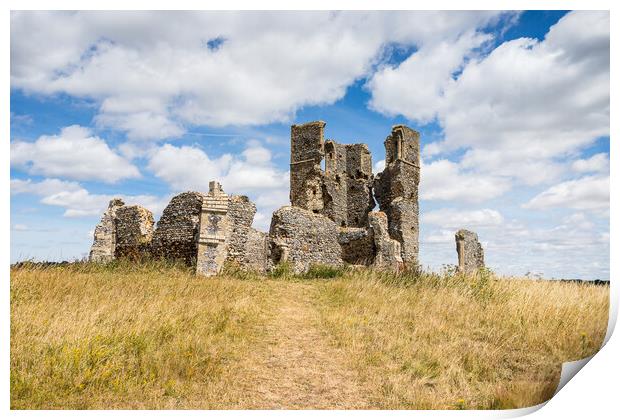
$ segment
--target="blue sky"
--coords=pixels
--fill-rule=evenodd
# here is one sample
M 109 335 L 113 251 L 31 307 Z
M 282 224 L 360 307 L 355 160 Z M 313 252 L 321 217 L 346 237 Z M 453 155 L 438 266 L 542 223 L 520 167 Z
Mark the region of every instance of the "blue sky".
M 80 258 L 88 254 L 94 228 L 111 197 L 119 196 L 152 209 L 157 218 L 173 194 L 188 190 L 206 191 L 210 179 L 219 179 L 228 193 L 246 194 L 259 206 L 254 226 L 267 231 L 271 212 L 288 202 L 289 125 L 319 119 L 327 122 L 326 136 L 342 142 L 367 142 L 377 171 L 382 168 L 383 142 L 393 124 L 405 123 L 421 132 L 422 160 L 420 260 L 423 265 L 435 270 L 456 262 L 453 233 L 462 226 L 477 231 L 485 247 L 487 264 L 499 273 L 519 276 L 531 271 L 550 277 L 609 278 L 609 13 L 603 12 L 534 11 L 530 12 L 310 12 L 276 13 L 18 12 L 11 17 L 11 260 Z

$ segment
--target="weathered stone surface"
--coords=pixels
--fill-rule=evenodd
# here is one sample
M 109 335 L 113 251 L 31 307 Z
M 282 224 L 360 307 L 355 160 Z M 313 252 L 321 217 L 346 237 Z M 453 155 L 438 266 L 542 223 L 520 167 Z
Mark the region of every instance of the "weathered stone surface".
M 228 215 L 230 219 L 230 225 L 229 238 L 227 244 L 227 256 L 226 261 L 235 265 L 243 269 L 247 268 L 250 260 L 256 258 L 260 258 L 260 256 L 248 256 L 248 240 L 251 234 L 253 240 L 257 240 L 255 232 L 251 227 L 256 210 L 256 206 L 245 196 L 229 196 Z M 256 247 L 256 244 L 250 244 L 251 247 Z M 254 261 L 254 266 L 259 265 Z M 262 256 L 266 257 L 263 251 Z
M 152 212 L 142 206 L 136 205 L 131 206 L 123 206 L 117 209 L 115 220 L 116 237 L 115 258 L 126 258 L 134 260 L 140 259 L 150 255 L 150 247 L 153 235 L 154 220 Z
M 375 202 L 372 193 L 372 183 L 373 179 L 372 168 L 372 160 L 371 155 L 366 144 L 351 144 L 346 146 L 346 154 L 347 158 L 346 162 L 347 188 L 347 225 L 351 227 L 366 227 L 368 223 L 368 214 L 375 206 Z
M 269 248 L 268 236 L 267 233 L 259 231 L 251 227 L 248 232 L 245 247 L 245 252 L 242 261 L 241 268 L 258 272 L 266 272 L 271 266 L 268 256 Z
M 328 140 L 325 144 L 325 171 L 322 175 L 323 189 L 322 196 L 324 204 L 323 214 L 328 217 L 339 226 L 346 227 L 348 218 L 347 199 L 347 193 L 348 185 L 346 173 L 346 146 L 339 144 L 332 140 Z
M 330 139 L 325 145 L 325 172 L 323 176 L 323 193 L 324 209 L 323 213 L 341 227 L 367 227 L 367 214 L 376 205 L 372 196 L 372 164 L 370 152 L 365 144 L 353 144 L 341 145 Z
M 333 140 L 323 141 L 325 123 L 320 120 L 300 125 L 292 125 L 291 130 L 291 154 L 290 191 L 291 205 L 330 217 L 340 227 L 367 227 L 367 213 L 376 205 L 372 196 L 372 163 L 370 153 L 366 144 L 340 144 Z M 321 163 L 325 156 L 325 172 L 321 168 Z
M 458 272 L 473 273 L 485 267 L 484 260 L 484 252 L 482 246 L 478 240 L 478 237 L 476 233 L 463 229 L 456 232 L 455 237 L 458 260 Z
M 285 206 L 273 213 L 269 235 L 270 254 L 273 264 L 288 262 L 292 265 L 294 272 L 299 273 L 307 271 L 312 264 L 320 264 L 338 266 L 342 264 L 341 249 L 338 240 L 338 228 L 334 222 L 326 217 L 298 207 Z
M 229 205 L 229 197 L 222 189 L 219 183 L 212 181 L 209 185 L 209 192 L 203 199 L 199 229 L 199 240 L 198 244 L 196 272 L 201 275 L 210 276 L 218 274 L 224 266 L 228 254 L 227 244 L 230 234 L 230 219 L 228 215 Z
M 200 220 L 197 256 L 197 273 L 203 275 L 210 276 L 220 273 L 226 264 L 245 270 L 265 271 L 267 266 L 267 244 L 266 233 L 260 232 L 251 227 L 256 210 L 256 206 L 245 196 L 229 196 L 222 189 L 220 184 L 216 182 L 210 182 L 210 192 L 204 197 Z
M 418 265 L 419 235 L 419 222 L 418 189 L 420 177 L 419 152 L 419 133 L 403 125 L 393 126 L 391 133 L 384 143 L 386 151 L 386 168 L 374 179 L 374 192 L 380 206 L 380 210 L 386 214 L 388 219 L 388 227 L 390 236 L 400 242 L 402 259 L 405 264 L 412 265 Z
M 90 251 L 89 258 L 91 261 L 100 262 L 106 262 L 114 259 L 116 244 L 116 224 L 115 226 L 116 211 L 126 204 L 119 198 L 115 198 L 110 201 L 107 209 L 104 213 L 99 224 L 96 227 L 94 231 L 94 240 Z
M 322 181 L 323 172 L 321 166 L 324 153 L 324 131 L 325 123 L 321 121 L 317 121 L 299 125 L 291 125 L 290 198 L 292 205 L 318 213 L 323 212 Z
M 338 240 L 342 250 L 342 258 L 344 262 L 354 265 L 364 265 L 368 266 L 374 263 L 375 255 L 375 241 L 371 230 L 367 228 L 340 228 L 339 233 Z
M 203 202 L 204 194 L 197 192 L 184 192 L 172 198 L 170 202 L 164 210 L 155 230 L 152 243 L 152 253 L 155 258 L 162 258 L 170 260 L 180 260 L 185 262 L 189 266 L 194 265 L 196 260 L 198 239 L 198 233 L 201 210 Z
M 403 265 L 403 260 L 401 256 L 401 247 L 399 242 L 391 238 L 388 231 L 388 219 L 384 212 L 371 212 L 368 216 L 370 227 L 374 241 L 375 251 L 374 266 L 379 269 L 384 269 L 396 271 L 401 269 Z

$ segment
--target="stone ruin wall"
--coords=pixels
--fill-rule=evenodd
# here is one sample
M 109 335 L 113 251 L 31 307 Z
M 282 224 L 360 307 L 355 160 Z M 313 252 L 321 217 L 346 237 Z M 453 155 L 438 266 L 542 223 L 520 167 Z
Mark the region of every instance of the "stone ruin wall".
M 469 274 L 472 274 L 485 267 L 484 258 L 484 252 L 482 246 L 478 240 L 477 234 L 468 230 L 462 229 L 455 234 L 456 247 L 458 259 L 458 272 Z
M 306 209 L 315 213 L 322 213 L 324 208 L 322 193 L 322 181 L 323 173 L 321 166 L 324 154 L 324 146 L 323 135 L 325 123 L 320 121 L 299 125 L 292 125 L 291 130 L 291 150 L 290 173 L 290 201 L 293 206 Z
M 250 269 L 260 272 L 265 272 L 267 264 L 267 255 L 266 234 L 258 231 L 251 227 L 256 210 L 256 206 L 245 196 L 230 196 L 225 193 L 219 183 L 212 181 L 209 192 L 203 199 L 200 218 L 196 270 L 198 274 L 209 276 L 215 275 L 221 272 L 227 264 L 240 269 Z
M 290 263 L 295 274 L 307 271 L 313 263 L 333 266 L 339 266 L 343 264 L 340 245 L 338 241 L 338 228 L 335 222 L 322 215 L 314 213 L 308 210 L 292 206 L 284 206 L 273 213 L 269 234 L 269 251 L 273 264 Z
M 296 272 L 306 271 L 311 264 L 340 265 L 344 263 L 396 270 L 408 265 L 417 267 L 419 224 L 418 189 L 420 177 L 420 154 L 419 133 L 403 125 L 394 126 L 385 141 L 386 167 L 379 175 L 373 177 L 371 156 L 366 144 L 340 144 L 332 140 L 323 141 L 325 122 L 317 121 L 291 127 L 290 206 L 285 206 L 274 212 L 269 233 L 261 232 L 251 227 L 257 207 L 246 197 L 225 194 L 218 182 L 210 182 L 209 193 L 183 192 L 171 200 L 154 229 L 152 213 L 140 206 L 127 206 L 119 199 L 113 199 L 96 228 L 90 255 L 92 261 L 107 261 L 120 257 L 136 259 L 146 255 L 156 258 L 184 261 L 188 265 L 195 265 L 197 273 L 207 275 L 219 274 L 226 265 L 263 272 L 282 262 L 289 262 Z M 461 230 L 456 235 L 460 271 L 467 271 L 484 266 L 483 250 L 474 233 Z M 373 211 L 376 196 L 381 211 Z M 325 170 L 320 169 L 325 158 Z
M 102 262 L 107 262 L 113 260 L 115 257 L 116 239 L 116 211 L 125 204 L 122 199 L 116 198 L 110 201 L 107 209 L 104 213 L 99 224 L 96 227 L 94 231 L 94 240 L 90 251 L 89 258 L 91 261 Z
M 152 212 L 142 206 L 136 205 L 130 206 L 122 206 L 116 210 L 115 225 L 116 235 L 115 258 L 126 258 L 132 260 L 139 260 L 146 256 L 150 255 L 150 247 L 154 229 L 154 221 Z
M 393 126 L 391 134 L 386 138 L 384 143 L 386 151 L 386 168 L 374 179 L 374 190 L 381 209 L 387 215 L 389 235 L 400 242 L 403 262 L 407 265 L 414 266 L 418 265 L 419 239 L 419 214 L 418 189 L 420 178 L 420 152 L 419 133 L 403 125 Z
M 197 192 L 185 192 L 175 196 L 165 208 L 154 232 L 151 249 L 153 257 L 162 259 L 182 261 L 189 266 L 194 266 L 197 254 L 198 230 L 204 194 Z
M 370 229 L 368 215 L 375 206 L 372 187 L 381 209 L 387 216 L 389 236 L 400 243 L 401 258 L 405 264 L 415 267 L 418 263 L 419 239 L 419 218 L 418 189 L 420 176 L 419 155 L 419 133 L 403 125 L 393 126 L 391 134 L 385 139 L 386 167 L 383 172 L 373 177 L 371 155 L 366 144 L 340 144 L 333 140 L 323 141 L 325 123 L 321 121 L 291 126 L 291 205 L 323 215 L 334 221 L 341 230 L 339 236 L 342 247 L 342 257 L 346 262 L 368 264 L 375 259 L 376 248 L 368 233 L 358 229 Z M 321 159 L 325 157 L 325 171 L 321 170 Z

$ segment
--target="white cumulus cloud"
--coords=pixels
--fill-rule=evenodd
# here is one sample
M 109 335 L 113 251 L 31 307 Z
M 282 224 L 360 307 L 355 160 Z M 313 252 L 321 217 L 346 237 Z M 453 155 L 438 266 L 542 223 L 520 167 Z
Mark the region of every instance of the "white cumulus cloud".
M 530 201 L 523 205 L 524 208 L 541 210 L 556 207 L 562 207 L 583 210 L 597 210 L 609 208 L 610 181 L 609 176 L 587 176 L 582 178 L 563 182 L 555 185 L 535 196 Z
M 52 206 L 65 208 L 64 217 L 80 217 L 101 215 L 112 198 L 118 197 L 123 198 L 128 205 L 139 204 L 152 211 L 155 216 L 159 215 L 168 201 L 169 197 L 158 197 L 150 195 L 123 195 L 93 194 L 75 182 L 65 181 L 54 179 L 45 179 L 39 182 L 28 179 L 11 179 L 10 184 L 11 194 L 31 194 L 41 197 L 41 203 Z
M 99 106 L 98 125 L 125 131 L 130 139 L 143 140 L 177 137 L 191 124 L 212 126 L 261 124 L 291 120 L 297 109 L 304 106 L 330 104 L 343 97 L 349 85 L 368 74 L 380 60 L 389 45 L 438 45 L 443 38 L 455 39 L 464 32 L 473 31 L 497 20 L 501 12 L 241 12 L 25 12 L 11 13 L 11 86 L 24 91 L 47 94 L 62 93 L 94 100 Z
M 92 135 L 90 129 L 74 125 L 62 129 L 59 135 L 43 135 L 33 142 L 15 140 L 11 142 L 11 166 L 22 168 L 28 173 L 34 175 L 42 175 L 50 177 L 63 177 L 78 180 L 96 180 L 113 183 L 123 179 L 140 177 L 139 170 L 127 160 L 112 150 L 103 139 Z

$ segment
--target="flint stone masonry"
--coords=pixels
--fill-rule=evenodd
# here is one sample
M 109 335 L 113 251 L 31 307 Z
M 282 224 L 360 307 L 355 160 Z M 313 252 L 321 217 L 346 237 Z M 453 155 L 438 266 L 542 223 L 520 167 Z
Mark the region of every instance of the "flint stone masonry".
M 370 152 L 365 144 L 349 144 L 345 145 L 339 144 L 332 140 L 328 140 L 325 144 L 325 172 L 323 176 L 323 193 L 324 209 L 323 213 L 341 227 L 367 227 L 367 214 L 376 205 L 372 196 L 372 164 Z
M 286 262 L 290 263 L 294 272 L 299 273 L 307 271 L 311 265 L 316 264 L 338 266 L 342 265 L 341 248 L 338 239 L 338 228 L 334 222 L 326 217 L 298 207 L 285 206 L 273 213 L 269 234 L 269 248 L 272 261 L 274 265 Z
M 259 231 L 251 227 L 248 232 L 245 247 L 245 253 L 241 263 L 241 267 L 256 272 L 265 272 L 269 270 L 272 265 L 269 259 L 269 242 L 267 233 Z
M 104 213 L 99 224 L 96 227 L 94 231 L 94 240 L 90 251 L 89 258 L 91 261 L 100 262 L 106 262 L 114 259 L 116 243 L 116 229 L 115 225 L 116 211 L 126 204 L 119 198 L 115 198 L 110 201 L 107 209 Z
M 324 142 L 323 137 L 325 122 L 321 121 L 317 121 L 299 125 L 291 126 L 290 198 L 292 205 L 318 213 L 323 212 L 322 183 L 322 174 L 321 164 L 324 153 Z
M 170 202 L 164 210 L 155 230 L 152 243 L 152 253 L 155 258 L 161 258 L 169 260 L 180 260 L 185 262 L 189 266 L 194 265 L 196 260 L 198 240 L 198 232 L 202 205 L 203 203 L 204 194 L 197 192 L 184 192 L 172 198 Z
M 375 195 L 380 205 L 380 210 L 387 215 L 389 235 L 401 244 L 401 254 L 403 261 L 406 265 L 418 265 L 419 235 L 419 218 L 418 189 L 420 177 L 419 150 L 419 133 L 403 125 L 393 126 L 391 134 L 386 138 L 384 143 L 386 151 L 386 168 L 375 177 L 374 184 Z
M 133 260 L 137 260 L 146 257 L 150 255 L 150 248 L 153 235 L 154 220 L 152 212 L 142 206 L 136 205 L 131 206 L 122 206 L 116 210 L 115 219 L 116 240 L 115 253 L 115 258 L 127 258 Z
M 209 192 L 203 199 L 200 220 L 196 270 L 198 274 L 209 276 L 219 274 L 227 263 L 241 269 L 249 269 L 263 272 L 266 268 L 267 252 L 266 234 L 255 230 L 251 226 L 257 207 L 245 196 L 229 196 L 222 189 L 220 184 L 216 182 L 211 182 Z
M 340 228 L 338 237 L 338 241 L 342 250 L 342 258 L 344 262 L 354 265 L 363 265 L 368 266 L 374 263 L 375 257 L 375 241 L 371 230 L 367 228 Z
M 465 273 L 473 273 L 480 269 L 484 268 L 484 252 L 482 246 L 478 240 L 478 237 L 476 233 L 463 229 L 456 232 L 455 237 L 458 260 L 458 271 Z
M 112 200 L 96 229 L 90 258 L 95 261 L 103 261 L 122 256 L 136 258 L 148 255 L 158 258 L 183 261 L 188 265 L 195 265 L 197 273 L 209 276 L 220 273 L 226 264 L 245 270 L 268 271 L 281 262 L 290 262 L 295 272 L 304 272 L 313 264 L 340 265 L 344 263 L 372 266 L 382 269 L 397 270 L 406 265 L 417 265 L 419 226 L 418 187 L 420 179 L 420 155 L 419 133 L 403 125 L 394 126 L 385 141 L 386 167 L 379 175 L 373 176 L 371 155 L 366 144 L 341 144 L 333 140 L 324 140 L 325 121 L 315 121 L 291 127 L 290 198 L 292 206 L 284 206 L 273 214 L 269 234 L 257 231 L 251 227 L 257 208 L 246 196 L 227 195 L 216 181 L 210 182 L 208 193 L 184 192 L 171 199 L 153 233 L 153 217 L 149 211 L 139 206 L 125 206 L 121 200 Z M 484 266 L 481 246 L 464 239 L 460 243 L 457 235 L 460 265 L 465 270 L 472 266 Z M 376 197 L 381 211 L 373 212 Z M 325 158 L 325 169 L 320 168 Z
M 230 218 L 231 228 L 229 233 L 229 237 L 226 261 L 242 269 L 251 269 L 257 271 L 263 271 L 265 262 L 267 257 L 266 252 L 266 234 L 255 230 L 251 227 L 256 210 L 256 206 L 245 196 L 230 196 L 228 217 Z
M 367 227 L 367 213 L 374 208 L 375 204 L 372 194 L 372 159 L 366 144 L 340 144 L 333 140 L 323 141 L 325 122 L 317 121 L 291 127 L 291 149 L 290 192 L 291 204 L 296 207 L 303 208 L 317 214 L 324 214 L 341 227 Z M 321 168 L 321 162 L 325 157 L 325 172 Z
M 373 265 L 377 268 L 386 270 L 397 271 L 401 269 L 403 265 L 403 261 L 401 255 L 401 247 L 399 242 L 390 238 L 388 231 L 388 219 L 384 212 L 371 212 L 369 215 L 369 222 L 374 240 L 375 249 L 376 253 Z

